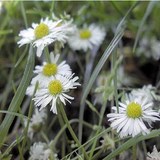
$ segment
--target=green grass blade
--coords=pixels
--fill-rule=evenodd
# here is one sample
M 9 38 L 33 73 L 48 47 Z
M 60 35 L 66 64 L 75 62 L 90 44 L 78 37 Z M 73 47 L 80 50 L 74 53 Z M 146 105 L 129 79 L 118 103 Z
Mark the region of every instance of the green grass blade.
M 24 138 L 25 137 L 21 136 L 19 137 L 10 144 L 10 146 L 8 146 L 4 153 L 3 152 L 2 157 L 0 157 L 1 158 L 5 157 L 12 149 L 14 147 L 24 139 Z
M 133 52 L 135 52 L 136 47 L 141 34 L 143 29 L 143 26 L 146 20 L 151 13 L 156 3 L 155 1 L 150 1 L 150 3 L 149 3 L 145 13 L 140 24 L 138 31 L 136 35 L 135 41 L 133 49 Z
M 154 130 L 149 134 L 145 136 L 143 135 L 139 136 L 139 135 L 135 137 L 130 139 L 126 142 L 120 146 L 120 147 L 113 151 L 113 152 L 103 159 L 104 160 L 110 160 L 112 159 L 122 152 L 128 149 L 132 146 L 136 144 L 141 141 L 149 139 L 160 136 L 160 129 L 156 130 Z
M 4 113 L 13 115 L 19 117 L 23 119 L 25 118 L 28 119 L 28 117 L 24 115 L 19 113 L 13 112 L 2 110 L 0 110 L 0 113 Z
M 31 47 L 30 46 L 29 54 L 26 66 L 22 79 L 18 88 L 12 100 L 8 109 L 8 112 L 17 112 L 17 111 L 21 104 L 25 95 L 25 92 L 29 84 L 32 77 L 34 64 L 35 60 L 35 56 L 33 52 L 33 48 Z M 2 146 L 9 129 L 13 121 L 15 116 L 10 114 L 7 114 L 4 119 L 1 125 L 0 126 L 0 147 Z
M 108 58 L 113 51 L 117 46 L 123 35 L 124 31 L 124 29 L 122 29 L 113 39 L 110 44 L 107 48 L 99 61 L 99 62 L 93 72 L 93 74 L 92 74 L 88 84 L 84 92 L 82 97 L 81 102 L 82 103 L 84 102 L 93 84 L 100 71 Z

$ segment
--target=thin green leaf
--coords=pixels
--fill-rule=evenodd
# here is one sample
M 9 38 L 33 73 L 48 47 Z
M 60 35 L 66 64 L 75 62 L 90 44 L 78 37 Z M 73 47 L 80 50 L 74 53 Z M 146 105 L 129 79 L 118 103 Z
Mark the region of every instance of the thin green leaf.
M 94 112 L 99 116 L 100 116 L 99 112 L 97 110 L 93 105 L 92 103 L 87 100 L 86 101 L 86 102 L 91 110 Z
M 21 118 L 24 119 L 24 118 L 28 119 L 28 117 L 23 115 L 23 114 L 18 113 L 14 112 L 7 111 L 3 110 L 0 110 L 0 113 L 10 114 Z
M 94 82 L 100 71 L 105 63 L 109 56 L 117 46 L 122 37 L 124 32 L 124 28 L 122 29 L 121 29 L 113 39 L 110 44 L 107 48 L 99 61 L 99 62 L 93 72 L 93 74 L 92 74 L 88 84 L 85 90 L 84 91 L 81 101 L 82 104 L 85 100 Z M 123 22 L 122 25 L 124 24 Z
M 12 33 L 14 31 L 11 29 L 9 30 L 1 30 L 0 33 L 1 36 L 4 35 Z
M 14 67 L 17 68 L 15 67 L 19 67 L 18 66 L 22 61 L 25 56 L 28 49 L 28 46 L 26 46 L 24 50 L 24 51 L 20 57 L 17 61 Z
M 19 137 L 14 141 L 11 143 L 9 147 L 7 147 L 6 151 L 3 153 L 1 158 L 5 157 L 11 150 L 11 149 L 19 143 L 25 138 L 21 136 Z
M 30 46 L 29 54 L 26 66 L 24 73 L 24 74 L 21 81 L 19 86 L 12 100 L 8 109 L 9 112 L 17 112 L 17 111 L 21 104 L 25 95 L 25 92 L 29 84 L 32 77 L 34 64 L 35 60 L 35 55 L 34 55 L 32 46 Z M 10 114 L 7 114 L 4 119 L 1 125 L 0 126 L 0 147 L 2 146 L 9 129 L 13 121 L 15 116 Z
M 150 3 L 149 3 L 145 13 L 140 24 L 138 31 L 136 35 L 135 41 L 133 49 L 133 51 L 134 53 L 139 39 L 142 33 L 143 27 L 144 24 L 148 17 L 151 13 L 153 9 L 154 5 L 155 7 L 156 2 L 154 1 L 150 1 Z

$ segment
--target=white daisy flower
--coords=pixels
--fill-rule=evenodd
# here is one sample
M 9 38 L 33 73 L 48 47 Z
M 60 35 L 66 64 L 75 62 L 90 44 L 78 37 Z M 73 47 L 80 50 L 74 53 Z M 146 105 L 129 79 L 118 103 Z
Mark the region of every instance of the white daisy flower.
M 46 143 L 38 142 L 37 142 L 33 144 L 30 149 L 30 156 L 29 160 L 49 160 L 50 154 L 51 156 L 51 151 L 47 145 Z
M 65 76 L 57 75 L 48 80 L 44 81 L 44 86 L 42 87 L 36 92 L 35 96 L 36 97 L 32 99 L 35 101 L 35 106 L 40 106 L 40 110 L 47 106 L 50 102 L 51 104 L 51 109 L 50 109 L 53 113 L 57 114 L 57 111 L 56 104 L 58 101 L 59 100 L 65 105 L 66 105 L 65 101 L 68 101 L 70 104 L 71 102 L 69 101 L 74 99 L 74 98 L 66 94 L 68 92 L 72 89 L 77 88 L 78 85 L 81 85 L 77 82 L 75 82 L 79 79 L 77 76 L 73 78 L 73 75 L 75 74 L 73 74 L 69 76 Z
M 112 128 L 117 130 L 117 131 L 120 135 L 121 138 L 131 135 L 133 137 L 139 134 L 139 133 L 146 134 L 150 132 L 148 128 L 146 126 L 144 122 L 148 123 L 148 125 L 151 125 L 151 123 L 157 120 L 158 122 L 160 119 L 159 113 L 153 110 L 152 109 L 152 102 L 149 103 L 147 99 L 142 99 L 141 97 L 137 98 L 131 97 L 124 102 L 126 103 L 119 102 L 119 113 L 117 113 L 117 109 L 115 106 L 111 108 L 115 111 L 115 113 L 111 113 L 107 115 L 107 116 L 111 122 L 111 126 Z
M 92 46 L 97 46 L 101 45 L 101 44 L 103 41 L 105 37 L 106 33 L 104 29 L 105 28 L 100 28 L 100 27 L 94 24 L 89 25 L 91 26 L 81 29 L 79 29 L 77 28 L 74 33 L 68 40 L 68 42 L 70 46 L 73 50 L 81 50 L 81 49 L 85 51 L 85 53 L 88 49 L 92 49 L 94 47 Z
M 32 126 L 34 126 L 41 123 L 42 124 L 44 124 L 46 119 L 47 119 L 47 116 L 46 109 L 44 109 L 40 111 L 36 108 L 35 107 L 35 111 L 31 119 L 32 123 Z
M 160 152 L 158 152 L 156 146 L 153 147 L 153 152 L 151 153 L 147 153 L 147 160 L 160 160 Z
M 48 19 L 48 17 L 45 19 L 41 19 L 40 23 L 38 24 L 32 23 L 32 27 L 25 30 L 20 31 L 19 35 L 22 39 L 21 40 L 17 42 L 20 47 L 25 44 L 32 43 L 34 47 L 37 47 L 37 53 L 36 53 L 38 57 L 40 57 L 44 48 L 50 44 L 56 41 L 58 41 L 62 43 L 65 43 L 68 37 L 68 35 L 71 30 L 71 21 L 63 23 L 62 20 L 58 20 L 53 22 L 53 21 Z
M 38 108 L 35 108 L 34 114 L 33 115 L 30 121 L 28 131 L 28 135 L 30 138 L 31 139 L 33 138 L 33 134 L 38 131 L 42 128 L 42 125 L 44 125 L 47 118 L 47 116 L 46 109 L 44 109 L 40 111 L 39 112 Z M 27 120 L 24 121 L 25 126 L 27 126 Z
M 131 92 L 132 96 L 136 97 L 139 98 L 137 97 L 142 97 L 144 100 L 146 98 L 148 101 L 149 102 L 153 101 L 155 97 L 156 98 L 157 97 L 153 89 L 156 89 L 151 85 L 145 85 L 140 89 L 133 89 Z
M 48 81 L 52 76 L 60 75 L 64 76 L 68 76 L 72 74 L 72 72 L 70 67 L 67 63 L 66 65 L 66 61 L 61 61 L 63 62 L 59 63 L 58 62 L 60 55 L 58 54 L 54 55 L 51 51 L 50 56 L 50 58 L 51 62 L 49 63 L 45 62 L 44 61 L 42 66 L 38 65 L 35 68 L 34 73 L 37 74 L 33 79 L 32 78 L 31 85 L 27 88 L 26 93 L 26 95 L 32 96 L 35 88 L 36 82 L 38 82 L 39 83 L 37 91 L 42 85 L 43 85 L 44 81 Z
M 34 73 L 39 75 L 36 76 L 34 81 L 37 81 L 38 80 L 40 84 L 49 79 L 50 79 L 51 76 L 61 75 L 64 76 L 68 76 L 72 74 L 72 72 L 70 67 L 67 63 L 66 65 L 66 61 L 61 61 L 63 62 L 59 63 L 58 62 L 60 55 L 61 54 L 58 54 L 54 55 L 51 51 L 50 56 L 50 58 L 51 62 L 49 63 L 45 62 L 44 61 L 42 66 L 39 66 L 39 65 L 35 67 Z

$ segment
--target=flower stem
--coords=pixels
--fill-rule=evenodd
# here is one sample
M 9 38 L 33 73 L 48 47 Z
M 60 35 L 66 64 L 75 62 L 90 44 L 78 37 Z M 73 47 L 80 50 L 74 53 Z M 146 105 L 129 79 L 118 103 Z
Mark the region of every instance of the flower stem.
M 117 53 L 116 52 L 112 54 L 112 69 L 113 69 L 115 74 L 113 79 L 114 87 L 114 93 L 116 105 L 117 111 L 117 113 L 119 113 L 118 100 L 117 86 L 117 67 L 115 70 L 115 67 L 117 59 Z
M 82 93 L 84 93 L 84 89 L 85 90 L 89 80 L 92 70 L 96 55 L 99 48 L 99 46 L 95 46 L 92 50 L 91 53 L 87 53 L 86 56 L 86 65 L 87 63 L 84 76 L 84 82 L 83 89 Z M 85 106 L 85 102 L 84 100 L 82 104 L 81 102 L 79 117 L 80 121 L 78 131 L 78 136 L 80 143 L 82 142 L 82 138 L 83 128 L 82 122 L 84 115 Z
M 142 142 L 142 145 L 145 155 L 147 155 L 147 150 L 146 145 L 144 139 Z
M 107 98 L 105 101 L 106 102 L 104 102 L 100 112 L 100 117 L 98 125 L 99 128 L 96 133 L 96 137 L 98 135 L 101 129 L 101 126 L 105 111 L 107 102 Z M 96 138 L 95 139 L 93 143 L 89 157 L 89 160 L 92 160 L 93 153 L 94 153 L 97 142 L 98 137 Z
M 67 136 L 66 132 L 64 131 L 62 139 L 61 150 L 62 152 L 61 153 L 63 158 L 65 155 L 65 147 L 66 139 L 68 139 Z M 61 114 L 59 114 L 60 112 L 60 110 L 61 109 L 57 108 L 58 114 L 58 119 L 61 127 L 62 129 L 65 124 L 65 122 L 64 122 Z
M 62 117 L 63 117 L 69 131 L 76 143 L 77 143 L 78 147 L 81 147 L 81 145 L 73 130 L 70 124 L 66 114 L 63 107 L 62 103 L 58 106 L 60 107 L 60 111 L 62 115 Z M 84 155 L 86 159 L 86 160 L 90 159 L 89 158 L 85 150 L 83 149 L 85 148 L 81 148 Z
M 46 47 L 45 50 L 45 58 L 48 63 L 52 63 L 51 62 L 49 51 L 48 47 Z
M 136 153 L 137 155 L 136 151 L 137 149 L 136 145 L 137 144 L 133 145 L 132 149 L 133 155 L 133 160 L 136 160 Z

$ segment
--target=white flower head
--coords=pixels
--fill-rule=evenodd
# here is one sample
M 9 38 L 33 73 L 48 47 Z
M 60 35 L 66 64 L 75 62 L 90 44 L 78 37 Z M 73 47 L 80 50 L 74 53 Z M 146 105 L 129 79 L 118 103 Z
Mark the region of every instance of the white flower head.
M 156 146 L 153 147 L 153 152 L 151 153 L 147 153 L 147 160 L 160 160 L 160 152 L 158 152 Z
M 50 154 L 51 156 L 51 151 L 46 143 L 38 142 L 37 142 L 33 144 L 30 149 L 30 156 L 29 160 L 49 160 Z
M 59 75 L 66 76 L 70 76 L 72 73 L 70 66 L 67 63 L 66 65 L 66 61 L 62 61 L 61 63 L 58 62 L 60 55 L 61 54 L 58 54 L 54 55 L 51 51 L 50 56 L 50 58 L 51 62 L 49 63 L 45 62 L 44 61 L 42 66 L 39 66 L 39 65 L 35 67 L 34 73 L 37 74 L 38 74 L 35 78 L 35 80 L 38 80 L 40 84 L 49 79 L 53 76 Z
M 39 111 L 38 108 L 35 107 L 35 110 L 33 115 L 30 121 L 28 131 L 28 135 L 30 138 L 31 139 L 33 138 L 33 134 L 38 131 L 42 128 L 42 125 L 44 125 L 46 118 L 47 120 L 47 115 L 45 107 L 43 110 Z M 25 126 L 27 126 L 27 120 L 24 121 Z
M 102 43 L 104 39 L 106 34 L 104 28 L 100 28 L 100 27 L 94 24 L 92 24 L 88 27 L 84 27 L 83 29 L 79 29 L 77 28 L 74 33 L 68 40 L 69 46 L 70 44 L 71 49 L 76 50 L 81 50 L 81 49 L 85 51 L 85 53 L 88 49 L 92 49 L 94 45 L 95 46 L 98 46 L 102 44 L 100 43 Z
M 151 85 L 145 85 L 140 89 L 135 89 L 131 91 L 132 96 L 136 97 L 136 98 L 140 97 L 144 99 L 147 99 L 149 103 L 150 102 L 154 100 L 154 97 L 156 97 L 156 95 L 153 90 L 155 88 Z
M 40 57 L 44 48 L 50 44 L 56 41 L 58 41 L 62 43 L 62 44 L 65 43 L 68 38 L 68 35 L 71 30 L 70 28 L 71 22 L 65 23 L 63 24 L 62 20 L 58 20 L 53 22 L 53 21 L 48 19 L 48 17 L 44 19 L 41 19 L 39 24 L 32 23 L 32 27 L 25 30 L 20 31 L 19 35 L 21 38 L 21 40 L 17 42 L 20 47 L 25 44 L 27 44 L 32 43 L 34 47 L 37 47 L 37 53 L 36 53 L 38 57 Z
M 112 128 L 117 130 L 117 131 L 120 135 L 121 138 L 131 135 L 133 137 L 141 133 L 144 134 L 144 135 L 149 133 L 150 132 L 148 128 L 146 127 L 145 123 L 147 123 L 151 128 L 151 123 L 157 120 L 158 122 L 160 119 L 159 113 L 153 110 L 152 109 L 152 102 L 148 103 L 147 99 L 137 98 L 131 96 L 124 102 L 126 103 L 119 102 L 119 112 L 118 114 L 117 109 L 115 106 L 111 108 L 115 111 L 115 113 L 111 113 L 107 115 L 107 116 L 111 122 L 111 126 Z
M 35 111 L 31 119 L 32 123 L 32 125 L 35 125 L 40 123 L 44 124 L 47 117 L 46 109 L 44 109 L 40 111 L 36 108 L 35 107 Z
M 75 99 L 74 98 L 66 94 L 67 93 L 72 89 L 77 88 L 78 85 L 81 85 L 77 82 L 75 82 L 79 79 L 77 76 L 73 78 L 73 75 L 75 74 L 73 74 L 69 76 L 64 76 L 58 75 L 44 82 L 44 86 L 39 89 L 36 93 L 34 98 L 32 99 L 35 101 L 35 105 L 38 106 L 40 106 L 40 110 L 44 108 L 50 103 L 51 103 L 51 109 L 50 109 L 53 113 L 57 114 L 57 111 L 56 104 L 58 101 L 59 100 L 65 105 L 66 105 L 65 101 L 68 101 L 70 104 L 71 102 L 69 101 Z
M 70 76 L 72 73 L 70 66 L 67 63 L 66 65 L 66 61 L 62 61 L 61 63 L 58 62 L 60 55 L 61 54 L 58 54 L 54 55 L 51 51 L 50 56 L 51 63 L 50 61 L 50 63 L 44 62 L 43 61 L 43 65 L 37 65 L 35 68 L 34 73 L 37 75 L 32 79 L 31 84 L 27 89 L 26 94 L 30 96 L 32 96 L 35 88 L 36 82 L 38 82 L 38 86 L 37 90 L 39 90 L 43 85 L 44 81 L 48 81 L 52 76 L 60 75 L 65 76 Z

